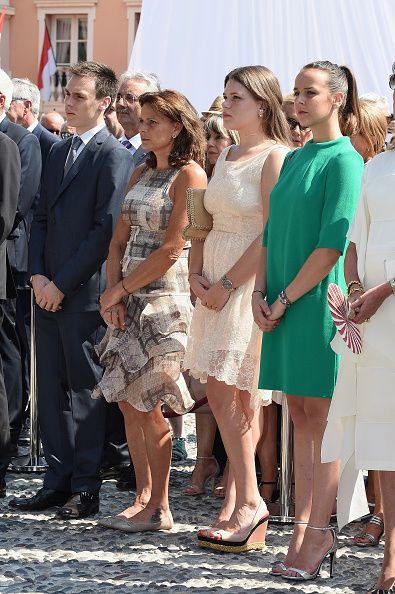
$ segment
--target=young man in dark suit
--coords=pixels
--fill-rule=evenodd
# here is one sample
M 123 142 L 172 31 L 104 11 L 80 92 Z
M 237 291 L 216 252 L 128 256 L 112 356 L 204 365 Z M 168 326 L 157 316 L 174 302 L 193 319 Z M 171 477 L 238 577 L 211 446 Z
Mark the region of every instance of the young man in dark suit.
M 21 175 L 17 211 L 12 231 L 7 240 L 7 252 L 17 292 L 15 298 L 8 299 L 4 305 L 4 318 L 0 333 L 0 356 L 3 362 L 5 383 L 9 407 L 9 415 L 11 430 L 11 440 L 15 454 L 22 421 L 23 400 L 26 402 L 28 387 L 28 358 L 29 344 L 25 321 L 25 317 L 30 310 L 30 291 L 27 274 L 28 254 L 28 241 L 33 209 L 40 183 L 41 169 L 41 159 L 40 146 L 37 138 L 24 128 L 10 120 L 7 115 L 12 100 L 13 86 L 12 81 L 4 71 L 0 69 L 0 130 L 17 144 L 21 162 Z
M 117 93 L 117 80 L 112 69 L 94 62 L 82 62 L 70 68 L 71 77 L 66 87 L 65 106 L 67 121 L 78 130 L 74 138 L 55 143 L 50 152 L 31 231 L 29 260 L 31 279 L 37 305 L 36 338 L 39 423 L 45 457 L 49 467 L 45 475 L 43 488 L 32 497 L 14 499 L 9 503 L 11 507 L 27 510 L 44 509 L 55 506 L 63 506 L 57 513 L 62 519 L 86 517 L 99 511 L 100 468 L 104 432 L 105 410 L 103 401 L 92 400 L 91 391 L 100 379 L 102 371 L 95 355 L 94 346 L 104 335 L 104 326 L 99 311 L 99 297 L 105 286 L 105 263 L 109 244 L 132 168 L 132 157 L 106 129 L 103 114 Z
M 9 269 L 7 257 L 6 241 L 14 222 L 16 212 L 20 181 L 21 169 L 19 152 L 16 144 L 0 131 L 0 329 L 3 323 L 4 313 L 4 307 L 7 297 L 11 297 L 12 280 L 9 276 Z M 6 493 L 5 476 L 10 457 L 9 444 L 10 434 L 7 396 L 5 390 L 2 361 L 0 357 L 0 497 L 5 497 Z

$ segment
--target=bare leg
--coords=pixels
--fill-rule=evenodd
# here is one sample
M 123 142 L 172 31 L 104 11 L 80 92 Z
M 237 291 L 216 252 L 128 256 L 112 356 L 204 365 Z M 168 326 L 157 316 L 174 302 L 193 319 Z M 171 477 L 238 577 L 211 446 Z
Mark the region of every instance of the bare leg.
M 195 466 L 189 483 L 184 490 L 189 494 L 200 493 L 204 491 L 205 482 L 209 476 L 216 472 L 218 465 L 212 455 L 217 424 L 211 412 L 199 413 L 195 414 L 197 446 L 197 457 Z
M 127 517 L 132 517 L 144 508 L 151 496 L 151 473 L 148 460 L 144 432 L 137 412 L 131 405 L 126 402 L 119 402 L 119 407 L 123 415 L 129 451 L 132 459 L 136 477 L 136 497 L 134 503 L 128 508 L 119 514 Z
M 234 471 L 228 459 L 227 465 L 228 471 L 226 491 L 226 495 L 225 497 L 216 521 L 213 525 L 213 528 L 219 529 L 223 529 L 227 526 L 235 508 L 236 502 L 236 485 L 234 475 Z M 252 415 L 251 422 L 252 435 L 254 452 L 262 434 L 263 412 L 262 408 Z M 255 471 L 255 459 L 254 461 L 254 473 Z M 251 415 L 252 411 L 246 413 Z
M 295 520 L 299 522 L 307 522 L 310 516 L 312 501 L 313 453 L 313 438 L 304 408 L 304 398 L 297 396 L 287 395 L 287 402 L 294 429 L 294 465 L 295 487 Z M 288 550 L 284 563 L 286 567 L 293 566 L 302 544 L 306 526 L 305 524 L 295 524 Z
M 162 414 L 160 401 L 154 409 L 148 412 L 142 412 L 136 411 L 142 425 L 145 438 L 146 449 L 149 466 L 151 471 L 152 483 L 151 497 L 146 507 L 133 517 L 134 522 L 148 522 L 160 512 L 169 512 L 168 490 L 170 473 L 171 451 L 171 439 L 169 427 Z
M 232 532 L 237 532 L 249 526 L 257 510 L 260 500 L 256 479 L 254 458 L 255 454 L 255 447 L 252 429 L 254 414 L 249 405 L 250 397 L 248 393 L 239 391 L 234 387 L 218 381 L 210 376 L 207 383 L 207 395 L 211 409 L 217 421 L 230 464 L 230 474 L 234 468 L 238 470 L 234 475 L 236 490 L 235 506 L 225 530 Z
M 378 587 L 382 589 L 390 589 L 395 582 L 395 499 L 394 495 L 395 489 L 395 471 L 379 471 L 379 479 L 384 511 L 385 533 L 385 538 L 384 557 L 380 576 L 378 582 Z
M 270 504 L 273 493 L 276 489 L 278 475 L 277 456 L 277 405 L 273 402 L 270 406 L 262 407 L 263 421 L 263 428 L 262 435 L 257 446 L 257 454 L 259 459 L 261 470 L 261 479 L 260 492 L 263 499 Z
M 173 437 L 175 438 L 184 437 L 184 419 L 182 415 L 177 417 L 172 417 L 168 419 L 171 427 L 172 429 Z
M 292 400 L 296 398 L 302 398 L 309 429 L 309 434 L 313 436 L 314 459 L 313 466 L 312 497 L 311 513 L 308 521 L 311 526 L 318 527 L 324 527 L 328 526 L 337 491 L 339 471 L 339 462 L 321 463 L 321 447 L 323 434 L 325 430 L 330 403 L 330 399 L 306 397 L 292 397 Z M 292 566 L 312 573 L 316 569 L 325 554 L 330 548 L 333 542 L 332 534 L 328 531 L 312 530 L 307 529 L 297 556 Z M 298 500 L 298 481 L 299 477 L 295 473 L 296 491 L 296 503 Z M 296 575 L 292 570 L 288 570 L 285 575 Z

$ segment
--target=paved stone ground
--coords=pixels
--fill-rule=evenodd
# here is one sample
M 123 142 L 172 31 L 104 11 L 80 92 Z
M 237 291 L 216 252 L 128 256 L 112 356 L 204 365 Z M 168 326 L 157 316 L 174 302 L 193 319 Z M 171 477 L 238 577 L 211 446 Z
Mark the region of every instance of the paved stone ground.
M 359 524 L 352 525 L 340 539 L 342 547 L 339 552 L 334 579 L 329 579 L 326 565 L 320 579 L 303 584 L 287 582 L 269 575 L 270 566 L 274 561 L 282 559 L 291 531 L 289 526 L 269 525 L 266 550 L 237 555 L 210 552 L 196 547 L 196 528 L 208 525 L 220 503 L 209 495 L 198 497 L 181 496 L 181 490 L 192 470 L 195 451 L 195 440 L 192 415 L 187 415 L 188 450 L 190 457 L 187 461 L 172 468 L 171 483 L 171 505 L 176 526 L 171 533 L 127 534 L 98 527 L 95 519 L 123 510 L 128 505 L 132 495 L 115 490 L 115 481 L 106 481 L 102 487 L 100 515 L 93 519 L 66 522 L 55 520 L 53 511 L 15 514 L 7 505 L 9 499 L 16 495 L 36 491 L 41 485 L 43 475 L 7 474 L 8 497 L 0 501 L 0 594 L 141 594 L 163 592 L 170 594 L 253 593 L 257 594 L 302 593 L 331 593 L 336 594 L 365 593 L 374 582 L 382 557 L 383 549 L 382 545 L 373 549 L 359 549 L 348 545 L 350 535 L 361 529 Z

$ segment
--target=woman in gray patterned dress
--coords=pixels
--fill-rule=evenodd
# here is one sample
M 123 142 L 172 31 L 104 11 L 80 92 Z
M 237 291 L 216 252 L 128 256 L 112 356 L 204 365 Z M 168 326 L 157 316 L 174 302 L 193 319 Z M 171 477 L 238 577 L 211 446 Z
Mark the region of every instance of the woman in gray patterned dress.
M 132 506 L 116 516 L 102 520 L 101 525 L 130 532 L 149 530 L 171 529 L 173 523 L 168 500 L 168 488 L 171 454 L 171 439 L 168 426 L 160 410 L 163 402 L 182 415 L 194 405 L 181 372 L 192 309 L 190 299 L 187 262 L 188 254 L 181 232 L 187 223 L 186 206 L 186 188 L 206 188 L 206 176 L 200 165 L 204 157 L 204 135 L 197 113 L 185 97 L 176 91 L 165 91 L 144 94 L 139 99 L 142 108 L 140 130 L 143 147 L 150 151 L 146 164 L 136 169 L 132 175 L 119 220 L 110 245 L 107 266 L 108 287 L 101 297 L 101 313 L 109 328 L 98 349 L 105 372 L 102 380 L 95 390 L 93 397 L 103 396 L 109 402 L 118 402 L 124 418 L 128 443 L 136 475 L 136 499 Z

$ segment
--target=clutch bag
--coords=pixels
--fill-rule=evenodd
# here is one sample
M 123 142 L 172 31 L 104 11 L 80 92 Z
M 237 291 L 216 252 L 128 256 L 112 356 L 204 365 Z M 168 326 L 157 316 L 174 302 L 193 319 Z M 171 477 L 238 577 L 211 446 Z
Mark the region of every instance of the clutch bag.
M 340 336 L 351 351 L 358 356 L 362 351 L 362 340 L 360 331 L 357 325 L 348 318 L 349 310 L 347 301 L 341 289 L 338 285 L 331 283 L 328 288 L 328 303 L 331 315 L 337 330 Z
M 186 192 L 187 208 L 188 223 L 183 232 L 183 238 L 186 240 L 197 240 L 204 241 L 209 232 L 213 226 L 213 220 L 211 214 L 204 208 L 204 201 L 205 189 L 198 189 L 188 188 Z

